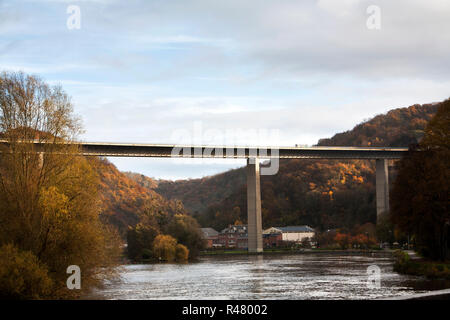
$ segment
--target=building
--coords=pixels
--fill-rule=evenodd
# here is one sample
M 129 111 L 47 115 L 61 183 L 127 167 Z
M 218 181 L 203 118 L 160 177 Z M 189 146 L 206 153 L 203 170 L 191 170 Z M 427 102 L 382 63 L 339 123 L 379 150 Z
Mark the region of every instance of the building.
M 247 225 L 231 225 L 221 231 L 218 236 L 218 243 L 222 246 L 227 248 L 231 248 L 248 249 L 248 234 Z
M 268 248 L 273 247 L 277 247 L 281 245 L 282 245 L 282 233 L 280 232 L 274 232 L 272 233 L 263 233 L 263 243 L 264 247 Z
M 209 248 L 219 246 L 219 241 L 218 243 L 219 236 L 219 232 L 212 228 L 201 228 L 202 236 L 206 243 L 206 247 Z
M 315 234 L 314 229 L 308 226 L 304 225 L 305 226 L 298 226 L 276 227 L 272 227 L 263 231 L 263 238 L 265 234 L 269 241 L 269 242 L 273 243 L 272 236 L 268 236 L 266 235 L 275 234 L 281 234 L 281 241 L 296 242 L 301 242 L 305 239 L 311 240 Z

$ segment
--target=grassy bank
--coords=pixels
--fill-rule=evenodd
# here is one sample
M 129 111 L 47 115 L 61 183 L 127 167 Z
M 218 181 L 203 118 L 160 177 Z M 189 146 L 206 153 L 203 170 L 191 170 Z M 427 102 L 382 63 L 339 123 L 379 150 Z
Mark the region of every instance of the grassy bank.
M 420 276 L 425 276 L 431 279 L 441 279 L 450 280 L 450 262 L 440 262 L 430 261 L 422 259 L 418 260 L 412 260 L 408 254 L 408 253 L 399 250 L 394 253 L 396 260 L 394 264 L 394 271 L 404 274 Z

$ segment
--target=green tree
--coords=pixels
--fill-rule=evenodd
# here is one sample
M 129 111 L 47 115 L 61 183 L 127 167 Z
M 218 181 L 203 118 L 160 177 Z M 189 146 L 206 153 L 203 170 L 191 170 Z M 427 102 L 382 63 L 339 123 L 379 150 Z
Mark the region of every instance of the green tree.
M 155 227 L 151 225 L 147 225 L 140 223 L 134 228 L 130 227 L 127 233 L 127 253 L 129 258 L 133 260 L 139 260 L 143 258 L 144 252 L 148 252 L 152 247 L 154 240 L 159 233 L 159 230 Z
M 168 224 L 166 233 L 174 237 L 180 243 L 186 246 L 189 250 L 191 258 L 197 256 L 200 250 L 204 248 L 204 241 L 202 235 L 200 231 L 200 227 L 195 219 L 188 215 L 182 214 L 175 214 L 169 224 Z

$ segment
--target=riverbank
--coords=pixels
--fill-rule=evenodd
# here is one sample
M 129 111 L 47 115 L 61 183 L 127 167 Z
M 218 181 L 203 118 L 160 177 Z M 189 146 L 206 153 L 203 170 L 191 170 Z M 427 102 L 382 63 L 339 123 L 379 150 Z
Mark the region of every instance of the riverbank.
M 367 255 L 382 254 L 386 254 L 391 256 L 394 251 L 389 249 L 368 250 L 360 249 L 348 249 L 344 250 L 340 249 L 302 249 L 280 248 L 269 248 L 260 253 L 251 253 L 246 250 L 235 250 L 231 249 L 227 250 L 222 250 L 218 249 L 212 250 L 208 250 L 200 252 L 200 256 L 212 256 L 235 255 L 261 255 L 284 254 L 304 254 L 308 253 L 321 254 L 335 254 L 339 255 L 343 254 L 350 255 L 355 254 L 353 255 L 369 254 Z
M 405 296 L 395 297 L 391 297 L 379 299 L 380 300 L 450 300 L 450 289 L 445 289 L 441 290 L 437 290 L 430 292 L 426 293 L 414 294 Z
M 403 274 L 419 276 L 425 276 L 431 279 L 441 279 L 450 282 L 450 262 L 438 262 L 426 260 L 419 257 L 415 258 L 408 253 L 403 251 L 398 250 L 394 252 L 395 262 L 393 267 L 396 272 Z

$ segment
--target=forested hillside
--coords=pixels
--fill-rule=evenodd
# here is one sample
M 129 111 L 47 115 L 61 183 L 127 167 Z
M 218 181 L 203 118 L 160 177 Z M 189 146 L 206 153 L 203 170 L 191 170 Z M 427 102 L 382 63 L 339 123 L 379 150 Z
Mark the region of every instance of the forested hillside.
M 320 229 L 339 228 L 351 229 L 359 225 L 376 221 L 376 217 L 374 164 L 369 161 L 353 161 L 281 160 L 278 174 L 274 176 L 261 176 L 263 223 L 265 227 L 276 225 L 307 224 Z M 237 220 L 246 222 L 246 203 L 245 172 L 244 167 L 214 176 L 192 180 L 160 183 L 155 191 L 168 198 L 181 200 L 189 212 L 193 213 L 201 225 L 220 229 Z M 423 135 L 423 131 L 427 122 L 436 112 L 438 104 L 425 104 L 391 110 L 386 114 L 377 116 L 370 120 L 360 124 L 350 131 L 340 133 L 329 139 L 321 139 L 318 144 L 322 146 L 390 146 L 394 147 L 407 146 L 412 143 L 417 143 Z
M 139 173 L 129 172 L 122 172 L 125 176 L 133 180 L 139 184 L 141 186 L 145 188 L 152 189 L 153 189 L 157 188 L 158 184 L 155 180 L 144 175 Z
M 152 179 L 136 174 L 120 172 L 115 166 L 106 159 L 98 158 L 90 158 L 90 161 L 100 178 L 100 210 L 102 219 L 103 219 L 117 227 L 122 235 L 125 235 L 128 226 L 133 226 L 139 221 L 141 216 L 149 209 L 166 212 L 170 214 L 181 213 L 186 213 L 180 201 L 169 201 L 150 188 L 155 186 L 151 184 Z
M 156 189 L 157 192 L 170 199 L 178 199 L 182 201 L 186 209 L 192 214 L 203 213 L 209 206 L 218 204 L 225 198 L 231 195 L 236 190 L 236 186 L 240 186 L 244 184 L 247 178 L 241 169 L 234 169 L 214 176 L 197 179 L 182 180 L 174 181 L 160 180 Z
M 427 123 L 436 112 L 438 108 L 438 103 L 432 103 L 434 104 L 415 105 L 405 108 L 400 108 L 394 109 L 385 114 L 376 116 L 370 120 L 355 126 L 352 130 L 337 134 L 328 139 L 320 139 L 318 145 L 323 146 L 375 146 L 406 147 L 413 143 L 417 143 L 424 134 L 424 129 Z
M 320 228 L 351 227 L 357 224 L 361 225 L 367 222 L 375 221 L 375 191 L 374 170 L 372 165 L 365 161 L 343 162 L 333 161 L 299 160 L 282 160 L 280 164 L 279 174 L 272 176 L 261 176 L 263 227 L 305 224 Z M 195 215 L 200 224 L 207 225 L 219 229 L 237 220 L 246 222 L 246 190 L 244 184 L 239 189 L 218 204 L 212 205 L 202 214 Z M 245 174 L 244 169 L 241 174 Z

